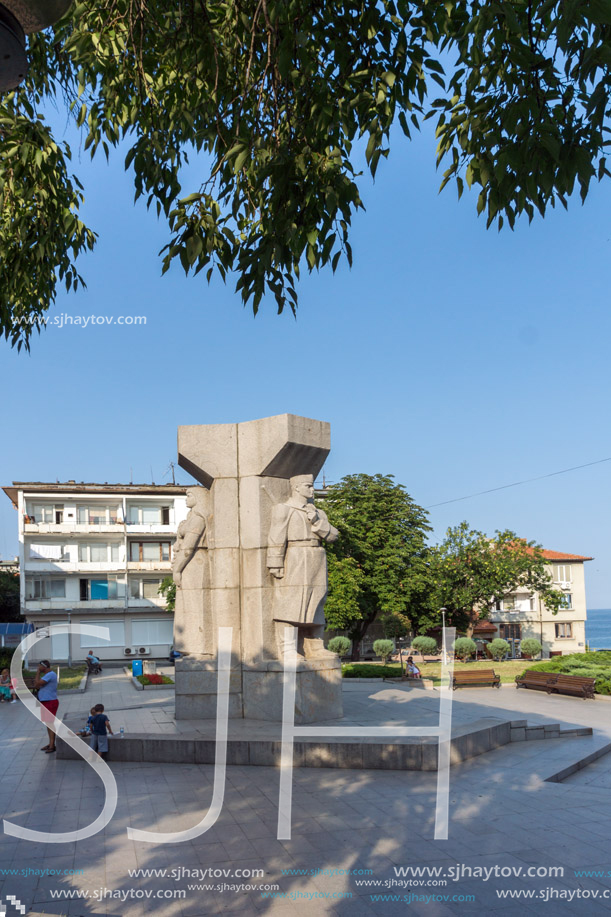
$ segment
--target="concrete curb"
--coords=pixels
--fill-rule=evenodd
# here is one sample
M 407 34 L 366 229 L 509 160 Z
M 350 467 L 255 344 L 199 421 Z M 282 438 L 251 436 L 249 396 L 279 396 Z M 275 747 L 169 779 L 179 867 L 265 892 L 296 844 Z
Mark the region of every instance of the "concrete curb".
M 62 692 L 61 687 L 58 691 L 58 695 L 67 696 L 85 693 L 87 689 L 88 685 L 88 681 L 89 673 L 86 671 L 80 683 L 78 688 L 74 688 L 63 691 Z M 61 678 L 60 683 L 61 685 Z

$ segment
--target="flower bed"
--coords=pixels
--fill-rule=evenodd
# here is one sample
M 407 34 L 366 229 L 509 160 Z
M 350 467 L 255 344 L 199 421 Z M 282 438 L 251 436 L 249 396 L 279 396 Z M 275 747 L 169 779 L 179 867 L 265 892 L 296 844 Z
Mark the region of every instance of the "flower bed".
M 144 686 L 174 685 L 174 681 L 167 676 L 158 674 L 144 674 L 136 676 L 136 679 Z

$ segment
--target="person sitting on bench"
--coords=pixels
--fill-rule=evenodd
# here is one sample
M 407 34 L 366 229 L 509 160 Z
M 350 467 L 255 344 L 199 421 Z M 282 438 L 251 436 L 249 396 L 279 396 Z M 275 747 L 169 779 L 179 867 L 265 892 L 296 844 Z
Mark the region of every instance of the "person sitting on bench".
M 99 658 L 94 655 L 92 650 L 89 650 L 86 660 L 89 670 L 93 675 L 102 671 L 102 667 Z

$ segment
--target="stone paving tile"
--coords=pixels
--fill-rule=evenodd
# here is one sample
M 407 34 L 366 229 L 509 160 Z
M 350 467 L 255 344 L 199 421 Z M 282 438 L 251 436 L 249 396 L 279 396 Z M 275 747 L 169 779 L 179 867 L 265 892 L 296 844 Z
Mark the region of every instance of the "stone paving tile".
M 14 894 L 17 887 L 47 913 L 139 917 L 152 913 L 165 917 L 192 917 L 220 913 L 359 915 L 399 913 L 389 901 L 374 906 L 367 891 L 347 877 L 309 877 L 307 884 L 285 875 L 280 883 L 289 890 L 350 890 L 355 897 L 342 901 L 291 902 L 217 894 L 202 903 L 199 896 L 185 901 L 156 901 L 154 909 L 137 902 L 89 901 L 86 913 L 78 902 L 69 903 L 70 911 L 48 901 L 50 889 L 99 887 L 112 881 L 115 888 L 163 888 L 155 878 L 126 878 L 126 868 L 172 868 L 190 863 L 232 869 L 240 863 L 264 866 L 269 877 L 288 867 L 367 864 L 378 878 L 393 877 L 395 865 L 486 863 L 558 865 L 562 856 L 566 874 L 563 880 L 536 880 L 572 890 L 581 882 L 604 891 L 608 882 L 575 878 L 574 869 L 604 863 L 610 834 L 608 816 L 611 794 L 594 779 L 558 785 L 544 784 L 534 774 L 571 754 L 582 740 L 536 742 L 498 750 L 452 770 L 450 836 L 448 842 L 433 841 L 434 775 L 410 772 L 304 770 L 295 772 L 292 840 L 277 841 L 278 771 L 272 768 L 227 768 L 226 804 L 215 828 L 190 844 L 157 846 L 128 841 L 126 825 L 172 830 L 196 823 L 210 805 L 213 768 L 190 765 L 113 764 L 120 792 L 117 814 L 104 833 L 75 845 L 33 844 L 0 837 L 0 858 L 4 863 L 69 864 L 86 869 L 84 876 L 29 881 L 16 876 L 2 882 L 2 891 Z M 53 831 L 61 824 L 85 824 L 95 817 L 104 797 L 101 783 L 82 762 L 50 760 L 39 752 L 42 726 L 16 704 L 0 725 L 0 812 L 20 824 L 50 823 Z M 485 704 L 494 704 L 499 714 L 544 721 L 592 725 L 611 739 L 611 707 L 603 702 L 594 704 L 528 696 L 527 692 L 483 691 L 453 699 L 457 723 L 491 714 Z M 389 721 L 395 716 L 379 706 L 382 702 L 396 711 L 410 709 L 410 718 L 430 716 L 435 693 L 412 700 L 395 688 L 376 689 L 363 709 L 363 686 L 351 690 L 347 705 L 353 716 Z M 103 677 L 96 685 L 96 694 L 113 704 L 125 722 L 171 725 L 169 702 L 120 687 L 107 690 Z M 473 883 L 485 907 L 477 912 L 530 914 L 537 911 L 521 901 L 519 907 L 495 897 L 493 886 Z M 424 909 L 408 906 L 413 913 L 468 914 L 464 904 L 437 903 Z M 62 709 L 82 713 L 91 698 L 74 696 L 61 701 Z M 558 902 L 553 913 L 585 913 L 584 902 Z M 574 824 L 592 826 L 587 837 L 575 837 Z M 563 843 L 549 855 L 549 830 Z M 597 762 L 597 773 L 608 770 Z

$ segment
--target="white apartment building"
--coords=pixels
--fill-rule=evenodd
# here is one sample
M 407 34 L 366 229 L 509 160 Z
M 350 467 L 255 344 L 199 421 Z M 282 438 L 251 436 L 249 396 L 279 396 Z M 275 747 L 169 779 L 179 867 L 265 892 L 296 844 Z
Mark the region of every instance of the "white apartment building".
M 63 483 L 15 482 L 4 490 L 18 512 L 21 584 L 21 609 L 25 619 L 38 631 L 47 632 L 50 625 L 62 623 L 88 623 L 108 627 L 110 641 L 77 634 L 71 636 L 49 633 L 28 656 L 29 660 L 82 661 L 90 648 L 103 660 L 124 660 L 133 656 L 166 658 L 173 643 L 173 616 L 165 610 L 165 600 L 158 591 L 162 580 L 171 573 L 172 549 L 179 523 L 187 516 L 186 487 L 179 486 L 86 484 L 70 481 Z
M 519 592 L 502 601 L 490 615 L 489 621 L 498 632 L 487 631 L 486 638 L 501 637 L 519 646 L 519 641 L 527 637 L 537 639 L 542 645 L 542 656 L 561 655 L 585 651 L 585 623 L 587 618 L 584 563 L 594 558 L 560 552 L 544 550 L 543 555 L 548 563 L 548 570 L 552 575 L 554 588 L 562 590 L 564 597 L 563 605 L 556 615 L 549 611 L 537 593 Z

